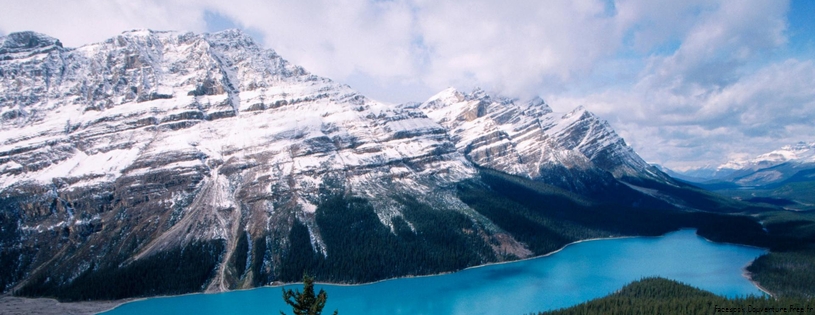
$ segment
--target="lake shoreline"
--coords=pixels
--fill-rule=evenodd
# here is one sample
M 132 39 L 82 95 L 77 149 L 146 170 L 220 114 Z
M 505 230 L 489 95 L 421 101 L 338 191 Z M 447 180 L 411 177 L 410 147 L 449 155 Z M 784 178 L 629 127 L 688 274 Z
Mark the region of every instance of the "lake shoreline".
M 752 273 L 747 270 L 755 261 L 755 259 L 742 268 L 742 276 L 745 278 L 757 288 L 764 293 L 774 298 L 777 297 L 767 289 L 762 286 L 756 281 L 752 277 Z M 728 244 L 736 246 L 742 246 L 754 248 L 767 250 L 769 253 L 769 249 L 757 246 L 726 242 L 716 242 L 706 238 L 705 236 L 698 235 L 707 241 L 712 243 L 723 244 Z
M 44 297 L 38 298 L 19 297 L 8 294 L 0 295 L 0 313 L 7 314 L 57 315 L 70 314 L 97 314 L 109 311 L 123 304 L 134 301 L 136 299 L 130 299 L 107 301 L 60 302 L 56 299 Z
M 250 288 L 215 292 L 194 292 L 176 295 L 160 295 L 119 300 L 107 301 L 61 302 L 55 299 L 43 297 L 38 298 L 18 297 L 7 294 L 0 296 L 0 310 L 17 310 L 30 314 L 50 315 L 69 314 L 98 314 L 112 310 L 124 304 L 148 299 L 173 297 L 202 294 L 211 294 L 268 288 L 282 287 L 300 284 L 302 282 L 274 282 L 268 285 Z M 572 245 L 585 242 L 640 237 L 664 237 L 663 236 L 614 236 L 602 238 L 593 238 L 580 240 L 568 243 L 554 251 L 541 255 L 515 260 L 488 263 L 469 267 L 455 271 L 422 275 L 403 276 L 362 283 L 340 283 L 314 282 L 320 285 L 345 286 L 361 286 L 370 285 L 392 280 L 414 278 L 430 277 L 454 273 L 472 269 L 531 260 L 551 256 Z
M 50 315 L 55 314 L 96 314 L 112 310 L 124 304 L 149 299 L 204 294 L 214 294 L 250 290 L 261 288 L 275 288 L 301 284 L 301 282 L 284 283 L 280 282 L 275 282 L 265 286 L 216 292 L 195 292 L 177 295 L 164 295 L 108 301 L 67 302 L 63 303 L 51 298 L 35 298 L 15 297 L 8 295 L 0 296 L 0 310 L 11 310 L 4 306 L 15 307 L 25 313 Z M 532 260 L 551 256 L 562 251 L 572 245 L 595 241 L 636 238 L 661 238 L 669 234 L 691 229 L 682 229 L 657 236 L 614 236 L 584 239 L 568 243 L 554 251 L 541 255 L 508 261 L 494 262 L 468 267 L 460 270 L 447 272 L 423 275 L 413 275 L 389 278 L 371 282 L 361 283 L 339 283 L 317 282 L 317 284 L 343 287 L 352 286 L 365 286 L 393 280 L 439 276 L 465 271 L 469 269 L 474 269 Z M 772 294 L 752 279 L 744 266 L 742 275 L 759 290 L 771 296 Z M 707 239 L 696 234 L 707 242 L 717 243 Z M 23 309 L 18 308 L 27 306 Z
M 392 280 L 428 277 L 451 274 L 468 270 L 473 269 L 505 264 L 527 261 L 547 257 L 562 251 L 568 247 L 574 245 L 587 242 L 609 240 L 636 238 L 661 238 L 666 236 L 667 234 L 690 230 L 697 231 L 693 228 L 681 228 L 677 230 L 668 232 L 662 235 L 652 236 L 614 236 L 584 239 L 568 243 L 554 251 L 545 254 L 514 260 L 487 263 L 469 267 L 455 271 L 430 274 L 425 275 L 403 276 L 384 279 L 371 282 L 359 283 L 339 283 L 315 282 L 315 284 L 338 286 L 355 286 L 375 284 Z M 768 249 L 756 246 L 726 242 L 719 242 L 713 241 L 701 235 L 694 233 L 697 236 L 708 242 L 716 244 L 722 244 L 767 250 Z M 771 296 L 773 295 L 762 287 L 749 276 L 746 270 L 749 264 L 743 268 L 743 276 L 752 283 L 760 290 Z M 291 285 L 301 284 L 301 282 L 290 282 L 292 283 L 274 282 L 276 283 L 256 288 L 269 287 L 281 287 Z M 255 288 L 249 289 L 240 289 L 243 290 L 250 290 Z
M 663 237 L 664 235 L 658 236 L 613 236 L 601 238 L 593 238 L 580 240 L 568 243 L 554 251 L 544 254 L 521 259 L 487 263 L 468 267 L 460 270 L 422 275 L 414 275 L 394 277 L 370 282 L 358 283 L 339 283 L 315 282 L 315 284 L 337 286 L 361 286 L 375 284 L 387 281 L 402 279 L 407 279 L 429 277 L 451 274 L 468 270 L 498 265 L 527 261 L 547 257 L 562 251 L 569 246 L 585 242 L 596 241 L 621 239 L 634 238 L 653 238 Z M 277 282 L 273 282 L 272 284 L 256 288 L 275 287 L 280 287 L 300 284 L 303 282 L 293 282 L 289 283 Z M 240 289 L 243 290 L 250 290 L 255 288 L 251 288 L 252 289 Z

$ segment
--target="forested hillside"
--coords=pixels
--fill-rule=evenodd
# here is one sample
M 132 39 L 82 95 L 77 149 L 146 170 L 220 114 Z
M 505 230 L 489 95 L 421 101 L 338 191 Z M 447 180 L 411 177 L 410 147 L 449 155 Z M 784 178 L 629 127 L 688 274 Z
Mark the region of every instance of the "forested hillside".
M 791 313 L 811 313 L 815 311 L 815 300 L 802 298 L 786 297 L 777 299 L 767 296 L 758 297 L 754 296 L 733 298 L 726 298 L 674 281 L 662 278 L 646 278 L 627 285 L 617 292 L 605 297 L 597 299 L 568 308 L 553 311 L 537 313 L 541 315 L 552 315 L 633 314 L 714 314 L 718 313 L 739 314 L 751 313 L 766 314 Z

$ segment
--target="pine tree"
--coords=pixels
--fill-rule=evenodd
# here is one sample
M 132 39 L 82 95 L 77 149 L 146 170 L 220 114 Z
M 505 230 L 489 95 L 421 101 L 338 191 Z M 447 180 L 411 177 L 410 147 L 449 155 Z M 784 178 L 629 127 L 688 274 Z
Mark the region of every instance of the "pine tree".
M 314 278 L 305 274 L 303 277 L 304 287 L 303 292 L 288 290 L 283 289 L 283 298 L 285 302 L 293 308 L 293 315 L 321 315 L 327 299 L 327 294 L 322 288 L 316 296 L 313 287 Z M 337 315 L 339 311 L 335 310 L 333 314 Z M 286 315 L 285 313 L 281 311 L 281 315 Z

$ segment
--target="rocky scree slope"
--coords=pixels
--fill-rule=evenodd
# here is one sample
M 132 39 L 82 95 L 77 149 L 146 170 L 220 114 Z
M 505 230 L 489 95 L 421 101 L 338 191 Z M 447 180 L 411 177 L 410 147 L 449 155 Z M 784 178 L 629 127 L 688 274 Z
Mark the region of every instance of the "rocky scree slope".
M 449 271 L 473 265 L 539 254 L 462 201 L 457 194 L 457 182 L 476 181 L 481 167 L 548 183 L 579 194 L 645 180 L 673 184 L 670 179 L 643 162 L 605 122 L 581 108 L 557 115 L 540 99 L 527 102 L 489 96 L 478 90 L 470 94 L 447 90 L 421 104 L 388 105 L 366 98 L 349 87 L 311 74 L 254 43 L 251 38 L 235 30 L 209 34 L 133 30 L 102 42 L 68 49 L 56 39 L 34 32 L 14 33 L 0 39 L 0 271 L 0 289 L 32 295 L 53 295 L 69 298 L 114 297 L 226 290 L 299 279 L 305 267 L 337 269 L 340 274 L 318 275 L 329 281 L 365 281 L 390 276 Z M 109 296 L 96 294 L 66 296 L 63 292 L 82 292 L 102 281 L 135 282 L 130 289 Z M 395 269 L 379 274 L 375 267 L 393 265 Z M 185 283 L 183 287 L 165 284 L 162 280 Z M 352 275 L 353 266 L 367 270 Z

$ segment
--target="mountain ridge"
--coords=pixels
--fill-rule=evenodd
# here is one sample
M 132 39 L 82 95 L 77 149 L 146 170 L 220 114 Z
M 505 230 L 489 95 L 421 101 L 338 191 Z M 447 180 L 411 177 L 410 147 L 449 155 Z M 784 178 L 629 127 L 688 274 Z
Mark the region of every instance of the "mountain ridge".
M 787 145 L 775 150 L 749 158 L 745 158 L 726 162 L 715 168 L 710 167 L 679 172 L 664 169 L 665 173 L 678 179 L 713 192 L 736 199 L 762 205 L 769 205 L 795 211 L 805 211 L 815 209 L 815 199 L 811 193 L 815 183 L 815 142 L 799 142 L 792 145 Z
M 670 170 L 669 171 L 681 177 L 682 176 L 691 181 L 700 183 L 705 181 L 714 180 L 728 180 L 747 175 L 751 173 L 789 163 L 803 165 L 815 163 L 815 142 L 805 142 L 801 141 L 794 144 L 782 146 L 781 148 L 749 158 L 734 159 L 721 164 L 717 166 L 707 166 L 680 171 Z
M 626 234 L 649 234 L 697 221 L 678 212 L 709 204 L 684 200 L 704 197 L 644 162 L 607 123 L 581 107 L 567 113 L 555 113 L 539 98 L 524 101 L 490 95 L 478 89 L 469 94 L 449 89 L 422 103 L 390 105 L 371 100 L 343 84 L 308 73 L 236 30 L 207 34 L 133 30 L 99 43 L 64 49 L 58 40 L 36 33 L 14 33 L 0 39 L 0 132 L 0 259 L 3 291 L 77 299 L 223 291 L 298 279 L 310 269 L 323 281 L 356 282 L 457 270 L 468 266 L 535 256 L 577 239 Z M 154 275 L 129 289 L 105 282 L 107 278 L 128 282 L 144 271 Z M 655 227 L 620 219 L 631 212 L 664 223 Z M 579 210 L 610 218 L 607 223 L 579 216 Z M 178 285 L 166 283 L 179 270 L 185 270 Z M 671 222 L 659 217 L 662 212 L 685 218 Z M 569 194 L 579 195 L 592 203 L 576 202 Z M 679 190 L 692 197 L 675 197 Z

